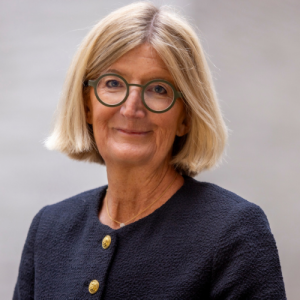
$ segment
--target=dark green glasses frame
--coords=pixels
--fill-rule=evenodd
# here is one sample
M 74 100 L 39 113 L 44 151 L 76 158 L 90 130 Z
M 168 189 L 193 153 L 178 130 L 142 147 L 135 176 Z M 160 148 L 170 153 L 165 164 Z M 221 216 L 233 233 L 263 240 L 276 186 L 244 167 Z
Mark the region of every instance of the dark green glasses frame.
M 94 92 L 97 99 L 100 103 L 108 107 L 114 107 L 118 106 L 122 104 L 127 100 L 129 93 L 129 88 L 130 86 L 134 86 L 141 87 L 142 89 L 142 101 L 145 107 L 150 111 L 154 113 L 162 113 L 167 111 L 172 108 L 177 98 L 182 98 L 182 93 L 176 90 L 174 86 L 169 82 L 165 80 L 156 79 L 149 82 L 145 85 L 133 84 L 129 84 L 122 76 L 115 74 L 110 73 L 100 76 L 98 79 L 94 80 L 89 80 L 86 82 L 84 82 L 84 86 L 90 86 L 94 88 Z M 124 99 L 120 102 L 116 104 L 108 104 L 102 101 L 99 97 L 97 91 L 97 86 L 99 82 L 104 76 L 115 76 L 121 79 L 125 82 L 127 90 Z M 172 88 L 173 92 L 173 100 L 171 104 L 165 109 L 161 111 L 157 111 L 150 108 L 146 103 L 144 97 L 144 93 L 147 86 L 156 82 L 161 82 L 166 83 Z

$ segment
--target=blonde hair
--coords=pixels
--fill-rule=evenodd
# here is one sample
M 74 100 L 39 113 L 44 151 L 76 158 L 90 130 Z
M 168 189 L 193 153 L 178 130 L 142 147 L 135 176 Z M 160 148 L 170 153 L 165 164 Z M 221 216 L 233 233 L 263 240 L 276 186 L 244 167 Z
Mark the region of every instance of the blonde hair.
M 53 132 L 45 143 L 47 148 L 51 150 L 59 150 L 74 159 L 83 160 L 105 164 L 97 148 L 91 127 L 86 121 L 84 99 L 87 92 L 83 85 L 84 81 L 97 78 L 100 72 L 107 68 L 128 51 L 144 43 L 148 43 L 156 50 L 167 66 L 184 98 L 190 124 L 190 132 L 184 136 L 175 138 L 171 163 L 181 174 L 193 176 L 205 169 L 211 168 L 219 162 L 227 140 L 227 130 L 216 97 L 209 69 L 202 49 L 196 34 L 187 22 L 166 7 L 158 8 L 149 2 L 137 2 L 112 12 L 95 26 L 84 39 L 74 57 L 67 74 Z

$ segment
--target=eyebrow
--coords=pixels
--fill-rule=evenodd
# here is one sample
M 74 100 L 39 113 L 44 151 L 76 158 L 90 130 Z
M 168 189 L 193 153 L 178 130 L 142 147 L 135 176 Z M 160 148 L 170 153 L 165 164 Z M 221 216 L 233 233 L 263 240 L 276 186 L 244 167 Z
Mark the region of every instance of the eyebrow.
M 125 74 L 115 69 L 108 69 L 106 70 L 102 72 L 101 72 L 100 76 L 101 76 L 107 73 L 113 73 L 121 76 L 125 78 L 126 76 Z M 150 82 L 148 81 L 159 79 L 168 81 L 172 83 L 173 84 L 174 84 L 174 80 L 168 77 L 163 76 L 157 77 L 158 76 L 153 76 L 148 78 L 147 77 L 147 82 Z
M 118 71 L 119 70 L 113 69 L 108 69 L 106 70 L 102 72 L 101 71 L 101 75 L 108 73 L 112 73 L 117 74 L 123 76 L 125 75 L 123 73 Z

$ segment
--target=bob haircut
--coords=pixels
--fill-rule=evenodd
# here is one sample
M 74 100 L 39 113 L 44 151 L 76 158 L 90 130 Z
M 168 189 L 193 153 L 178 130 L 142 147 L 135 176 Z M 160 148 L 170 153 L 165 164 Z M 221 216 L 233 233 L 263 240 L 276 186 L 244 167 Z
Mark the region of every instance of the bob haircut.
M 187 22 L 167 7 L 158 8 L 153 4 L 146 2 L 136 2 L 113 12 L 96 24 L 83 41 L 74 57 L 67 73 L 53 131 L 45 143 L 46 147 L 51 150 L 59 150 L 74 159 L 100 163 L 105 163 L 98 150 L 94 139 L 92 126 L 86 123 L 85 108 L 85 100 L 88 96 L 90 87 L 84 87 L 84 81 L 96 78 L 106 69 L 123 55 L 132 49 L 144 43 L 148 43 L 155 49 L 166 65 L 172 75 L 177 88 L 181 91 L 188 117 L 190 130 L 185 136 L 175 138 L 173 146 L 171 163 L 180 174 L 194 176 L 203 170 L 211 168 L 219 162 L 227 140 L 227 130 L 216 97 L 211 75 L 201 46 L 196 34 Z

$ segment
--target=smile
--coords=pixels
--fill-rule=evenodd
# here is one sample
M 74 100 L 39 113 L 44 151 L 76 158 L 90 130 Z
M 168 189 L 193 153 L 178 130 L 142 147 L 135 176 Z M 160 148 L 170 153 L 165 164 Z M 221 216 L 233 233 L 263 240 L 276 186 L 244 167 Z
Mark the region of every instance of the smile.
M 143 136 L 150 133 L 152 131 L 142 131 L 132 130 L 126 129 L 116 128 L 117 131 L 123 134 L 134 136 Z

